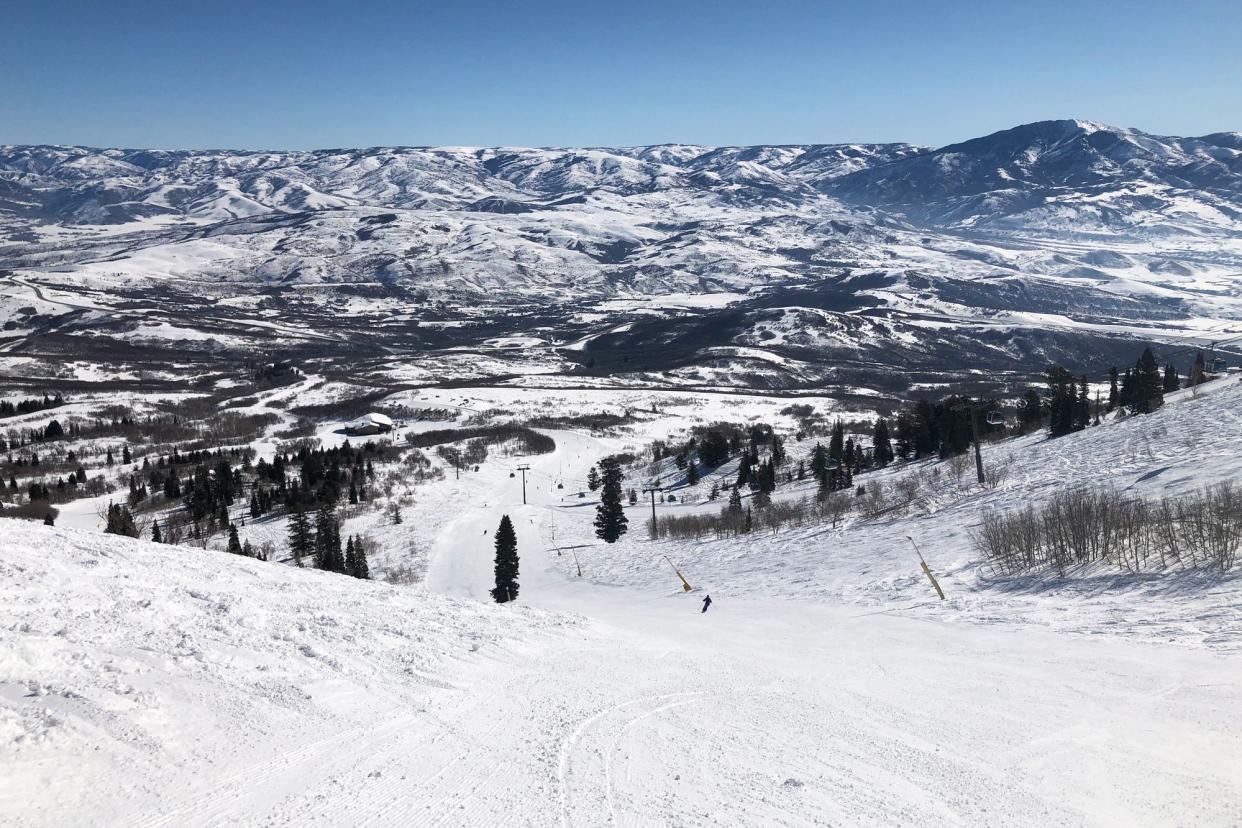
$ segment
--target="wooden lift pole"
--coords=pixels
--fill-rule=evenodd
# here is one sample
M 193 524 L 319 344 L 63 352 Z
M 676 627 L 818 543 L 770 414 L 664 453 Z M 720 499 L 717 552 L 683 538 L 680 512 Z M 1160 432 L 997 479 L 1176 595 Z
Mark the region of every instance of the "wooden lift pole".
M 692 591 L 692 587 L 688 582 L 674 563 L 666 556 L 663 557 L 671 565 L 683 584 L 683 591 L 688 592 Z
M 910 536 L 906 536 L 915 549 L 920 561 L 922 570 L 929 580 L 939 596 L 940 600 L 945 600 L 945 596 L 937 580 L 928 566 L 916 544 Z

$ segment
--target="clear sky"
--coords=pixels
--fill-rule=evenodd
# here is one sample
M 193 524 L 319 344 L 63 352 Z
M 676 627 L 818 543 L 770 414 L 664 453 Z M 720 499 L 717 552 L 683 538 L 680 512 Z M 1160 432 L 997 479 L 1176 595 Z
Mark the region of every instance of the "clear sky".
M 69 143 L 100 146 L 286 149 L 387 145 L 460 145 L 611 146 L 675 142 L 718 144 L 901 141 L 940 145 L 1035 120 L 1076 116 L 1176 136 L 1242 129 L 1242 0 L 1182 0 L 1178 2 L 1063 0 L 956 2 L 765 0 L 582 2 L 435 2 L 276 0 L 196 2 L 5 0 L 0 6 L 5 35 L 0 51 L 0 143 Z

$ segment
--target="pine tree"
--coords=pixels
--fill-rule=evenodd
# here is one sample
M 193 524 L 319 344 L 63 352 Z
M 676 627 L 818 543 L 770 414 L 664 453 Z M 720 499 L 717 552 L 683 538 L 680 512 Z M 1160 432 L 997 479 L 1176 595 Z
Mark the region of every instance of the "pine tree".
M 832 429 L 829 446 L 828 453 L 829 458 L 840 463 L 844 457 L 844 424 L 838 419 L 834 424 Z
M 1149 346 L 1143 352 L 1136 364 L 1134 378 L 1134 395 L 1131 405 L 1133 414 L 1150 413 L 1163 405 L 1163 385 L 1158 364 Z
M 694 487 L 699 481 L 699 473 L 697 463 L 693 460 L 691 460 L 687 468 L 687 484 Z
M 1109 368 L 1109 382 L 1110 384 L 1107 411 L 1111 412 L 1117 408 L 1120 403 L 1119 374 L 1116 367 Z
M 155 543 L 163 543 L 162 534 L 158 520 L 154 520 L 152 523 L 152 531 L 151 540 Z
M 355 564 L 353 576 L 360 579 L 369 579 L 369 565 L 365 548 L 361 536 L 356 536 L 354 542 Z
M 127 465 L 131 463 L 131 454 L 128 445 L 122 445 L 122 463 Z
M 636 489 L 630 488 L 628 496 L 629 504 L 632 506 L 638 504 L 638 493 Z
M 1090 404 L 1087 379 L 1085 373 L 1080 379 L 1078 394 L 1075 407 L 1074 422 L 1074 430 L 1084 430 L 1090 423 Z
M 298 566 L 302 566 L 303 558 L 314 550 L 314 541 L 312 536 L 308 516 L 299 502 L 291 515 L 289 525 L 289 544 L 290 550 Z
M 739 516 L 743 513 L 742 499 L 738 487 L 734 486 L 731 491 L 726 510 L 730 515 Z
M 243 551 L 239 537 L 237 528 L 235 524 L 230 524 L 228 534 L 227 551 L 232 554 L 238 555 L 242 555 Z
M 251 558 L 256 558 L 258 557 L 253 548 L 248 538 L 243 544 L 242 549 L 242 555 Z
M 873 456 L 875 464 L 880 467 L 884 467 L 893 461 L 894 457 L 887 420 L 882 417 L 876 420 L 873 432 Z
M 1180 378 L 1174 365 L 1171 362 L 1166 364 L 1163 377 L 1163 392 L 1168 393 L 1179 390 L 1180 386 Z
M 592 491 L 598 490 L 600 486 L 600 476 L 595 466 L 592 466 L 589 470 L 587 480 L 588 488 Z
M 813 450 L 810 465 L 811 472 L 816 479 L 822 481 L 826 478 L 828 469 L 828 456 L 827 451 L 821 443 L 817 442 Z
M 495 588 L 490 592 L 496 603 L 505 603 L 517 599 L 519 588 L 518 579 L 519 569 L 519 559 L 517 553 L 517 540 L 513 525 L 508 515 L 504 515 L 495 534 Z
M 1076 427 L 1078 404 L 1078 397 L 1073 376 L 1063 368 L 1052 365 L 1046 372 L 1048 386 L 1051 396 L 1049 407 L 1049 435 L 1055 438 L 1071 433 Z
M 628 520 L 624 512 L 622 501 L 622 483 L 623 475 L 619 460 L 612 455 L 599 461 L 599 466 L 602 471 L 600 500 L 595 521 L 596 536 L 608 543 L 613 543 L 626 533 L 628 526 Z
M 352 577 L 356 577 L 355 573 L 357 568 L 354 539 L 351 536 L 347 541 L 344 562 L 345 560 L 345 574 Z
M 139 533 L 132 514 L 127 506 L 116 504 L 109 504 L 106 518 L 105 533 L 123 535 L 136 538 Z
M 1037 430 L 1041 427 L 1043 419 L 1043 405 L 1038 391 L 1034 388 L 1027 388 L 1019 407 L 1018 418 L 1020 434 L 1026 434 Z

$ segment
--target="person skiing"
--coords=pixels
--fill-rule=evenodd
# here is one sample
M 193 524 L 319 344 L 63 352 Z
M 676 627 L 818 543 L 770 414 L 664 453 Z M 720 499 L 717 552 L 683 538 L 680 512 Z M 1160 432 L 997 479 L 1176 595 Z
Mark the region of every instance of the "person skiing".
M 704 598 L 701 613 L 705 613 L 712 604 L 712 600 L 709 594 Z

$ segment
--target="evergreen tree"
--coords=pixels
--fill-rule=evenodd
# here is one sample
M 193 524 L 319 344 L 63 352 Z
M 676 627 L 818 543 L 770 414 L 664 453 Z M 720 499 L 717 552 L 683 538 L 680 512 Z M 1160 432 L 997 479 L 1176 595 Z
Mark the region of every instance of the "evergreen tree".
M 736 486 L 732 488 L 726 509 L 727 512 L 735 516 L 740 516 L 743 512 L 742 500 L 739 489 Z
M 592 466 L 589 470 L 587 478 L 587 483 L 590 490 L 595 491 L 599 489 L 600 485 L 600 476 L 596 467 Z
M 1040 429 L 1043 421 L 1043 404 L 1038 391 L 1034 388 L 1028 388 L 1025 393 L 1019 406 L 1018 415 L 1019 433 L 1026 434 Z
M 131 454 L 128 445 L 122 445 L 122 462 L 127 465 L 131 463 Z
M 154 520 L 152 524 L 152 531 L 151 540 L 155 543 L 163 543 L 162 534 L 158 520 Z
M 883 468 L 894 460 L 894 455 L 887 420 L 882 417 L 876 420 L 873 432 L 873 458 L 876 465 Z
M 238 555 L 242 555 L 243 551 L 239 537 L 237 528 L 235 524 L 230 524 L 228 534 L 227 551 L 232 554 Z
M 258 557 L 253 548 L 249 540 L 247 540 L 243 543 L 241 555 L 251 558 L 256 558 Z
M 1051 366 L 1046 372 L 1047 382 L 1051 398 L 1049 405 L 1049 436 L 1055 438 L 1071 433 L 1076 428 L 1076 412 L 1078 408 L 1078 397 L 1073 376 L 1061 366 Z
M 719 496 L 719 487 L 717 483 L 713 482 L 713 484 L 708 496 L 708 500 L 712 501 L 716 500 Z
M 1090 404 L 1087 378 L 1085 374 L 1081 376 L 1075 409 L 1074 420 L 1074 430 L 1084 430 L 1090 423 Z
M 1109 368 L 1109 382 L 1110 384 L 1107 411 L 1110 412 L 1116 409 L 1120 403 L 1119 374 L 1116 367 Z
M 1180 378 L 1174 365 L 1171 362 L 1166 364 L 1163 377 L 1163 392 L 1168 393 L 1179 390 L 1180 386 Z
M 1134 396 L 1131 404 L 1133 414 L 1150 413 L 1163 405 L 1163 384 L 1158 364 L 1149 346 L 1143 352 L 1136 364 L 1134 375 Z
M 45 428 L 43 434 L 43 440 L 48 441 L 58 440 L 64 438 L 64 429 L 57 420 L 52 419 Z
M 828 454 L 829 458 L 840 464 L 844 458 L 844 424 L 838 419 L 834 424 L 831 433 Z
M 132 514 L 127 506 L 116 504 L 109 504 L 106 518 L 105 533 L 123 535 L 136 538 L 139 533 Z
M 608 543 L 613 543 L 626 533 L 628 520 L 624 512 L 622 501 L 622 483 L 623 475 L 619 460 L 614 456 L 609 456 L 598 462 L 602 472 L 600 501 L 595 522 L 596 536 Z
M 353 537 L 349 537 L 347 541 L 344 562 L 345 560 L 345 574 L 355 578 L 357 565 L 355 551 L 355 546 Z
M 355 563 L 353 577 L 361 579 L 369 579 L 369 564 L 365 547 L 361 536 L 356 536 L 354 543 Z
M 303 506 L 299 502 L 290 516 L 288 533 L 290 550 L 298 566 L 302 565 L 303 558 L 313 552 L 315 546 L 311 531 L 309 520 Z
M 688 485 L 693 486 L 699 482 L 699 475 L 697 463 L 693 459 L 689 461 L 687 469 L 687 481 Z
M 773 467 L 779 467 L 783 465 L 787 459 L 783 445 L 783 441 L 777 434 L 773 433 L 771 437 L 769 460 Z
M 698 444 L 698 456 L 700 461 L 704 466 L 714 469 L 726 462 L 731 454 L 727 437 L 721 432 L 714 430 L 704 435 Z
M 112 452 L 109 447 L 106 451 L 106 456 L 105 461 L 107 466 L 111 466 L 114 465 L 114 458 Z
M 1119 394 L 1119 405 L 1128 409 L 1132 407 L 1135 399 L 1135 380 L 1132 369 L 1127 368 L 1121 379 Z
M 518 578 L 519 570 L 519 559 L 517 553 L 517 541 L 513 525 L 508 515 L 504 515 L 495 534 L 495 588 L 490 592 L 496 603 L 505 603 L 517 598 L 519 590 Z
M 828 465 L 828 454 L 826 449 L 821 443 L 817 442 L 813 450 L 810 465 L 811 472 L 817 480 L 823 481 L 827 477 Z
M 632 506 L 638 504 L 638 493 L 636 489 L 630 488 L 628 496 L 629 504 Z

